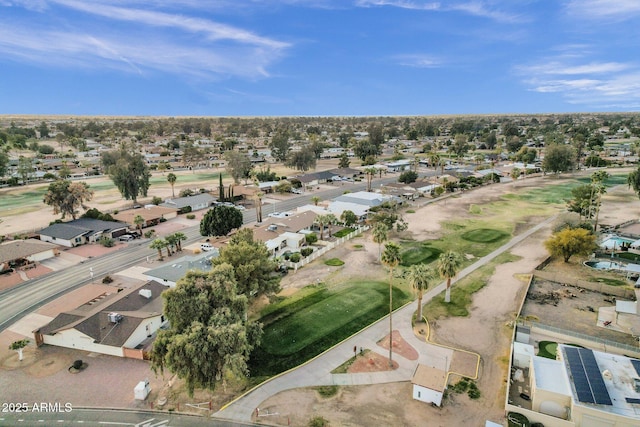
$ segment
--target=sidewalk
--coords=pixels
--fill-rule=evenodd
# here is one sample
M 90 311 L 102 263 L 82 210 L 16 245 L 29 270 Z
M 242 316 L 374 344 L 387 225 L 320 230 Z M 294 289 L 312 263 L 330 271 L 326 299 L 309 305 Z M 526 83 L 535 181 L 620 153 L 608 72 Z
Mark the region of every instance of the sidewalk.
M 389 333 L 388 326 L 388 317 L 381 319 L 372 325 L 333 347 L 305 364 L 277 376 L 258 386 L 224 407 L 212 416 L 220 418 L 246 422 L 251 421 L 252 415 L 262 402 L 279 392 L 293 388 L 328 385 L 359 385 L 407 381 L 411 379 L 418 364 L 423 364 L 448 370 L 455 350 L 428 343 L 415 335 L 411 323 L 412 314 L 418 309 L 416 300 L 396 310 L 393 314 L 394 329 L 398 330 L 403 338 L 419 352 L 419 359 L 412 361 L 394 353 L 393 358 L 400 365 L 396 370 L 383 372 L 350 374 L 331 374 L 330 372 L 352 356 L 354 346 L 365 348 L 387 356 L 388 351 L 377 345 L 378 341 Z M 521 242 L 553 221 L 557 216 L 553 216 L 513 238 L 507 243 L 460 272 L 452 284 L 463 278 Z M 423 295 L 423 303 L 427 302 L 446 288 L 446 282 L 444 281 Z

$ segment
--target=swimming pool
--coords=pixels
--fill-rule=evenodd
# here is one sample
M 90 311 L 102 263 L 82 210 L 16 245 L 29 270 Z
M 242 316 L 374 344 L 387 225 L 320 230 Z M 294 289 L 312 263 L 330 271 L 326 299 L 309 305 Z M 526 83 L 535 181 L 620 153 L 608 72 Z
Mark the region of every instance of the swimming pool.
M 624 269 L 624 265 L 620 264 L 616 262 L 608 261 L 587 261 L 583 263 L 589 267 L 596 269 L 605 270 L 620 270 Z
M 615 250 L 620 249 L 623 245 L 623 243 L 627 245 L 636 241 L 633 239 L 625 238 L 617 236 L 610 236 L 603 241 L 600 245 L 601 248 L 610 250 L 614 249 Z

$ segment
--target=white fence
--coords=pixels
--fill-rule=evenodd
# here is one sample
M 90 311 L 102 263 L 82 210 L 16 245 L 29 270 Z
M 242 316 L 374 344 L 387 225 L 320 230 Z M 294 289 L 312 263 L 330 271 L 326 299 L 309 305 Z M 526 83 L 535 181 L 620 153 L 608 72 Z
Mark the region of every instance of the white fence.
M 299 268 L 313 261 L 322 256 L 327 252 L 340 245 L 357 236 L 361 234 L 369 229 L 369 225 L 365 225 L 361 226 L 358 226 L 358 228 L 344 237 L 338 238 L 335 241 L 329 242 L 321 248 L 314 250 L 309 256 L 301 258 L 300 262 L 294 263 L 288 260 L 283 260 L 282 263 L 289 268 L 293 268 L 295 272 Z

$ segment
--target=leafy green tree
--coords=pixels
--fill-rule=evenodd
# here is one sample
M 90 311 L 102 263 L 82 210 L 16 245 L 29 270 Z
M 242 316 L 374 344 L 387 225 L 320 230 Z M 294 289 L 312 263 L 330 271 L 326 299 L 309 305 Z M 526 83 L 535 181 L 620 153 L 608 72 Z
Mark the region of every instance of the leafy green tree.
M 545 156 L 542 165 L 542 169 L 546 172 L 560 173 L 572 170 L 575 164 L 575 154 L 572 147 L 568 145 L 564 145 L 552 144 L 545 149 Z
M 393 242 L 385 243 L 385 249 L 382 254 L 381 261 L 389 270 L 389 366 L 393 367 L 392 356 L 392 347 L 393 349 L 392 340 L 393 329 L 392 322 L 393 300 L 393 271 L 395 267 L 397 267 L 400 261 L 400 246 Z
M 381 153 L 381 147 L 377 146 L 368 139 L 360 139 L 355 145 L 353 149 L 355 156 L 365 162 L 370 156 L 373 159 Z
M 141 154 L 127 151 L 127 148 L 123 146 L 120 150 L 104 153 L 103 152 L 102 159 L 103 166 L 123 197 L 127 200 L 133 200 L 134 204 L 137 203 L 138 196 L 146 197 L 150 183 L 149 181 L 151 174 Z
M 399 182 L 402 183 L 408 184 L 412 183 L 416 181 L 419 175 L 415 172 L 410 170 L 409 171 L 405 171 L 401 173 L 398 179 Z
M 286 180 L 283 180 L 279 181 L 275 188 L 276 192 L 281 194 L 290 193 L 292 189 L 292 186 L 290 182 Z
M 225 236 L 232 230 L 241 227 L 243 222 L 243 216 L 240 210 L 230 206 L 217 205 L 205 214 L 200 223 L 200 234 L 203 236 Z
M 78 208 L 83 207 L 86 211 L 87 207 L 83 204 L 93 198 L 93 191 L 89 189 L 89 185 L 84 182 L 72 182 L 68 180 L 56 180 L 50 184 L 44 196 L 43 200 L 46 205 L 52 206 L 54 210 L 54 214 L 62 213 L 62 219 L 69 215 L 75 220 L 78 212 Z
M 594 202 L 594 187 L 590 184 L 584 184 L 573 188 L 571 191 L 573 197 L 567 204 L 567 210 L 570 212 L 574 212 L 579 214 L 581 220 L 582 216 L 586 219 L 592 218 L 592 205 Z
M 0 150 L 0 178 L 6 175 L 8 169 L 9 159 L 8 155 L 4 152 Z
M 169 173 L 167 176 L 167 180 L 169 183 L 171 187 L 172 191 L 172 197 L 175 198 L 174 187 L 175 184 L 177 180 L 177 176 L 173 173 Z
M 428 289 L 429 286 L 435 278 L 435 273 L 431 268 L 424 264 L 414 264 L 409 268 L 408 275 L 408 280 L 413 289 L 415 290 L 418 296 L 418 314 L 417 321 L 422 321 L 422 304 L 423 292 Z
M 250 178 L 252 166 L 251 161 L 246 155 L 237 151 L 227 151 L 224 155 L 227 162 L 226 170 L 233 179 L 235 184 L 239 183 L 240 179 L 244 179 L 245 181 Z
M 276 264 L 264 243 L 253 239 L 253 230 L 246 228 L 242 228 L 232 237 L 229 243 L 220 249 L 219 256 L 212 261 L 216 265 L 227 263 L 233 266 L 238 293 L 251 298 L 256 296 L 275 293 L 279 290 L 279 275 L 275 274 Z
M 17 174 L 21 177 L 23 185 L 26 185 L 28 180 L 30 176 L 34 170 L 32 163 L 32 159 L 24 156 L 19 156 L 17 168 Z
M 23 356 L 23 351 L 25 347 L 30 343 L 29 339 L 21 339 L 23 340 L 19 340 L 12 342 L 12 343 L 9 347 L 10 350 L 17 351 L 18 353 L 19 361 L 22 361 L 24 357 Z
M 289 141 L 289 132 L 285 129 L 278 129 L 272 137 L 269 147 L 271 149 L 272 155 L 277 161 L 283 162 L 287 159 L 290 149 L 291 145 Z
M 348 157 L 347 153 L 342 153 L 339 159 L 339 162 L 338 167 L 341 168 L 348 168 L 350 164 L 350 161 Z
M 449 304 L 450 300 L 451 279 L 456 276 L 462 264 L 462 257 L 459 253 L 449 250 L 440 255 L 437 265 L 438 272 L 441 277 L 447 280 L 445 296 L 445 302 Z
M 549 239 L 545 241 L 545 246 L 552 256 L 561 256 L 566 264 L 573 255 L 580 255 L 584 256 L 589 254 L 596 248 L 595 235 L 586 229 L 580 228 L 570 229 L 572 228 L 566 228 L 553 234 Z
M 373 227 L 372 232 L 372 238 L 373 242 L 377 243 L 379 247 L 379 254 L 378 259 L 381 259 L 382 254 L 381 251 L 381 244 L 388 240 L 388 235 L 390 228 L 383 222 L 376 222 Z
M 163 372 L 165 368 L 185 380 L 189 394 L 193 395 L 195 388 L 205 388 L 213 391 L 218 383 L 225 388 L 227 380 L 243 378 L 248 374 L 247 361 L 252 350 L 259 344 L 262 333 L 262 325 L 252 321 L 246 321 L 248 301 L 245 295 L 238 294 L 234 274 L 234 269 L 230 264 L 223 263 L 215 266 L 211 272 L 191 271 L 178 282 L 177 286 L 164 292 L 164 311 L 171 328 L 159 332 L 153 347 L 151 360 L 153 370 Z
M 511 170 L 511 171 L 510 175 L 512 179 L 512 180 L 514 187 L 517 180 L 520 176 L 522 172 L 519 168 L 515 167 Z
M 277 176 L 276 172 L 272 172 L 269 165 L 268 165 L 266 169 L 260 169 L 260 171 L 255 172 L 255 178 L 260 182 L 264 182 L 273 181 L 277 180 Z
M 640 199 L 640 166 L 638 166 L 638 168 L 634 171 L 630 172 L 627 178 L 627 181 L 628 187 L 633 189 L 633 190 Z
M 289 153 L 288 157 L 285 163 L 288 166 L 300 171 L 307 171 L 310 169 L 315 168 L 316 164 L 316 157 L 314 151 L 309 147 L 304 147 L 303 149 Z
M 450 148 L 458 157 L 462 157 L 468 150 L 468 141 L 467 143 L 468 137 L 464 134 L 458 134 L 454 136 L 454 141 Z
M 348 227 L 353 225 L 358 221 L 358 217 L 357 216 L 353 211 L 349 210 L 344 210 L 341 215 L 340 218 L 344 225 Z

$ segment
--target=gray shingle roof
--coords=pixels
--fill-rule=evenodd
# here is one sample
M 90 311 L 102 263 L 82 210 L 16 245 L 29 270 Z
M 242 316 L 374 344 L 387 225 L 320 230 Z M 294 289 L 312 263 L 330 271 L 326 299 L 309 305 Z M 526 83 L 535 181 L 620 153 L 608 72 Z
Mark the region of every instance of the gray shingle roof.
M 91 234 L 97 232 L 107 232 L 127 227 L 127 224 L 120 222 L 105 221 L 88 218 L 81 218 L 68 222 L 51 224 L 50 226 L 40 230 L 40 234 L 57 238 L 68 240 L 86 234 Z

